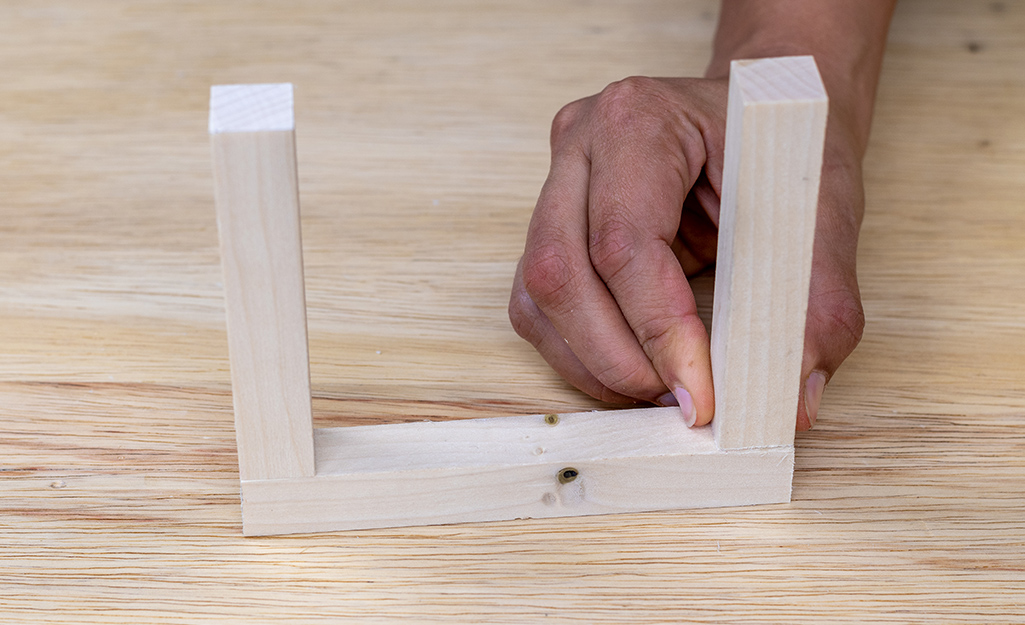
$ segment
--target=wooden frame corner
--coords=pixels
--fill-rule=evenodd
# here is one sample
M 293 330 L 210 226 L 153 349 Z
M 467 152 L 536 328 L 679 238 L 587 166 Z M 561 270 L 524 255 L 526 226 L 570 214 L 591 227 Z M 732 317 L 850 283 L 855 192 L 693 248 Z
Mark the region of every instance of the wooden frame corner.
M 686 429 L 677 408 L 664 408 L 320 429 L 314 430 L 311 417 L 309 369 L 291 85 L 230 85 L 211 88 L 210 126 L 226 306 L 245 533 L 255 535 L 789 502 L 794 460 L 793 438 L 827 105 L 826 94 L 811 56 L 735 61 L 731 71 L 712 345 L 717 414 L 712 426 Z

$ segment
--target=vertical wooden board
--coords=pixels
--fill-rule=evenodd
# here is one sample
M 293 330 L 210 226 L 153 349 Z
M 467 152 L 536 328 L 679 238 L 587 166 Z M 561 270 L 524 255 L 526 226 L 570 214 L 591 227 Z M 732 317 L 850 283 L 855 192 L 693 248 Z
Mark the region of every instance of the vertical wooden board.
M 291 85 L 232 85 L 212 87 L 211 96 L 210 127 L 213 156 L 215 192 L 226 299 L 228 338 L 241 479 L 305 478 L 315 473 L 305 302 Z
M 812 253 L 828 101 L 812 56 L 735 61 L 731 64 L 724 171 L 712 330 L 712 358 L 716 408 L 713 425 L 717 443 L 724 449 L 792 444 L 797 410 Z

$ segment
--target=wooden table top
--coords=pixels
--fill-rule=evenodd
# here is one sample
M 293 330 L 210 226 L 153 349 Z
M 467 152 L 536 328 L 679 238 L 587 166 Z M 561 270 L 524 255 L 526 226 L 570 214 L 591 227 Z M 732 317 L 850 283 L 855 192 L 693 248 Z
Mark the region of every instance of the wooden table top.
M 704 69 L 717 11 L 715 1 L 552 3 L 387 0 L 383 2 L 210 3 L 206 2 L 41 1 L 0 5 L 0 622 L 11 623 L 347 622 L 642 623 L 693 621 L 798 623 L 1025 622 L 1025 37 L 1025 2 L 901 1 L 893 26 L 867 165 L 867 211 L 860 252 L 860 274 L 868 323 L 865 339 L 827 389 L 816 430 L 798 435 L 793 504 L 775 506 L 243 539 L 206 117 L 210 84 L 285 81 L 295 83 L 315 419 L 319 425 L 507 415 L 601 407 L 567 386 L 512 332 L 506 317 L 507 293 L 534 201 L 547 170 L 547 126 L 558 107 L 629 74 L 696 75 Z

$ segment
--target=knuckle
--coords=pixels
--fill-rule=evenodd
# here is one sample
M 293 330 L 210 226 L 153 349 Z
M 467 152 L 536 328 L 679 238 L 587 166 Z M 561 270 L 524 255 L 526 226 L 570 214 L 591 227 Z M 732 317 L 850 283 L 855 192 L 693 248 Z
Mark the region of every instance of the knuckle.
M 657 80 L 642 76 L 631 76 L 609 84 L 600 94 L 601 100 L 609 104 L 631 104 L 648 97 L 656 90 Z
M 618 128 L 637 127 L 643 125 L 643 120 L 647 118 L 645 114 L 655 99 L 658 91 L 657 81 L 650 78 L 633 76 L 608 85 L 598 96 L 597 107 L 599 114 L 612 126 Z
M 557 307 L 569 297 L 572 283 L 577 277 L 578 271 L 573 268 L 562 246 L 550 243 L 536 248 L 523 256 L 523 282 L 526 295 L 541 309 Z
M 689 368 L 701 359 L 700 336 L 707 337 L 707 329 L 696 310 L 680 310 L 670 305 L 664 305 L 659 309 L 653 310 L 649 317 L 635 326 L 634 331 L 643 350 L 657 370 L 672 373 L 681 363 L 681 356 Z
M 599 225 L 592 234 L 589 249 L 589 253 L 592 265 L 606 283 L 614 279 L 629 265 L 636 255 L 636 243 L 634 229 L 628 224 L 621 220 L 608 220 Z
M 819 300 L 817 318 L 822 327 L 821 329 L 835 344 L 846 352 L 845 356 L 854 350 L 862 339 L 866 323 L 864 311 L 859 296 L 846 289 L 819 295 Z
M 575 101 L 564 106 L 558 111 L 553 119 L 551 130 L 550 142 L 553 147 L 562 142 L 568 135 L 577 122 L 581 106 L 581 101 Z
M 533 339 L 537 333 L 536 329 L 539 318 L 540 312 L 525 290 L 518 288 L 512 292 L 508 308 L 508 315 L 512 326 L 517 335 L 533 343 Z
M 678 320 L 666 317 L 654 317 L 636 326 L 635 332 L 644 352 L 650 359 L 655 360 L 658 354 L 671 344 L 675 335 L 673 331 Z
M 605 387 L 616 393 L 630 397 L 645 398 L 656 397 L 659 393 L 659 384 L 653 384 L 649 365 L 645 363 L 635 363 L 620 361 L 616 361 L 603 370 L 597 372 L 595 376 Z

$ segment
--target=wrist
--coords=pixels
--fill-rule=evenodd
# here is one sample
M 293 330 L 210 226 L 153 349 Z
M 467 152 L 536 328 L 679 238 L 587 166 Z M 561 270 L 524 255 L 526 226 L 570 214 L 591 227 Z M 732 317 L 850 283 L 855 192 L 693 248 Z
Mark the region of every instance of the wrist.
M 779 56 L 810 55 L 814 57 L 830 100 L 830 124 L 834 141 L 841 139 L 848 141 L 860 162 L 867 143 L 888 25 L 894 0 L 829 0 L 724 0 L 713 47 L 713 55 L 705 74 L 709 78 L 725 78 L 729 73 L 730 60 Z

